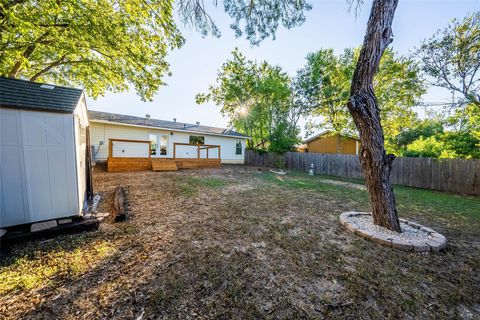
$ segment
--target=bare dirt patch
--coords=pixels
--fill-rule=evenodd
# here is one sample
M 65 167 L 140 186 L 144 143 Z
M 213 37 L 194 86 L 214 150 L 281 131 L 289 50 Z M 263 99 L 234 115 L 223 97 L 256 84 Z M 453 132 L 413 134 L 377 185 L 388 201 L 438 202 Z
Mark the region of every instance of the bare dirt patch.
M 425 193 L 412 189 L 400 189 L 398 200 L 400 214 L 432 227 L 448 237 L 450 246 L 447 252 L 434 255 L 396 251 L 359 238 L 343 228 L 338 222 L 340 212 L 355 210 L 368 211 L 367 193 L 363 191 L 321 182 L 320 178 L 292 173 L 281 177 L 252 168 L 227 165 L 225 168 L 173 172 L 107 173 L 96 168 L 94 173 L 95 187 L 104 197 L 97 212 L 111 211 L 115 186 L 122 185 L 125 189 L 131 218 L 125 223 L 102 223 L 100 231 L 60 237 L 46 243 L 38 241 L 12 248 L 0 265 L 0 275 L 14 272 L 18 280 L 0 293 L 0 315 L 7 319 L 134 319 L 142 315 L 143 319 L 280 318 L 396 318 L 400 315 L 407 318 L 453 318 L 465 315 L 480 316 L 480 249 L 480 216 L 470 213 L 480 208 L 480 200 L 437 193 Z M 50 273 L 42 275 L 40 266 L 48 261 Z M 25 286 L 26 277 L 37 279 Z
M 320 182 L 325 183 L 336 185 L 343 186 L 350 188 L 367 191 L 367 189 L 365 185 L 363 185 L 355 183 L 343 181 L 327 179 L 321 179 Z

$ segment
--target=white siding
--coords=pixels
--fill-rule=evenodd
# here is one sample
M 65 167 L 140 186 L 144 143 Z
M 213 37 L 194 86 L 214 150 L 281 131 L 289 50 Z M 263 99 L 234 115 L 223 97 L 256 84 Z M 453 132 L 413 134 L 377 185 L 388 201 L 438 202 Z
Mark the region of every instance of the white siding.
M 138 143 L 128 142 L 114 141 L 112 145 L 112 152 L 114 157 L 145 157 L 145 158 L 149 156 L 148 151 L 149 153 L 149 145 L 145 143 Z
M 150 133 L 159 133 L 168 135 L 168 142 L 167 157 L 173 158 L 173 143 L 188 143 L 190 135 L 200 135 L 205 137 L 205 144 L 221 145 L 221 157 L 222 163 L 243 163 L 244 157 L 245 139 L 240 139 L 242 144 L 242 155 L 236 155 L 236 142 L 238 138 L 210 135 L 198 133 L 189 133 L 163 130 L 112 124 L 96 123 L 92 121 L 90 123 L 91 143 L 95 148 L 96 155 L 95 160 L 106 160 L 108 156 L 108 143 L 109 139 L 148 140 Z M 125 157 L 141 157 L 142 155 L 149 156 L 140 150 L 138 145 L 131 143 L 120 144 L 121 149 L 114 149 L 114 156 L 120 154 Z M 176 158 L 197 158 L 197 150 L 195 147 L 181 146 L 177 146 L 176 153 Z M 209 158 L 218 157 L 216 149 L 209 149 Z M 202 151 L 201 156 L 205 157 L 207 151 Z M 104 144 L 100 145 L 101 140 Z

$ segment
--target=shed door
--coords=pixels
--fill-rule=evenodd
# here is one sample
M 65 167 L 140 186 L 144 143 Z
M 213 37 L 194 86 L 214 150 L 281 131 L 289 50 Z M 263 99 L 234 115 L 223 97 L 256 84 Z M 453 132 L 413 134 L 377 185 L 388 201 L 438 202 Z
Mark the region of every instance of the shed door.
M 24 168 L 20 120 L 20 114 L 18 110 L 0 109 L 0 227 L 5 227 L 29 222 L 29 217 L 26 200 Z
M 71 114 L 64 114 L 27 111 L 21 111 L 22 134 L 24 149 L 25 167 L 29 207 L 31 214 L 31 222 L 53 219 L 78 214 L 75 159 L 75 144 L 73 134 L 73 119 Z

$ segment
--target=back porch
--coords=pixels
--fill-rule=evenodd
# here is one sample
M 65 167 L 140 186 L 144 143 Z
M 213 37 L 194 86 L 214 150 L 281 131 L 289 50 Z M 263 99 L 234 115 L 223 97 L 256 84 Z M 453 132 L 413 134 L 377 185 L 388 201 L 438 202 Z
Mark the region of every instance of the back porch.
M 107 161 L 107 171 L 112 172 L 137 171 L 145 171 L 149 170 L 156 171 L 175 171 L 179 169 L 214 168 L 221 168 L 220 145 L 203 145 L 199 144 L 195 145 L 184 143 L 173 143 L 173 157 L 169 158 L 155 156 L 155 152 L 152 152 L 151 142 L 146 140 L 109 139 L 109 155 Z M 148 147 L 148 157 L 129 157 L 115 156 L 113 151 L 116 143 L 122 143 L 120 144 L 130 143 L 138 145 L 144 144 L 145 147 Z M 190 149 L 194 151 L 190 157 L 176 157 L 178 147 Z

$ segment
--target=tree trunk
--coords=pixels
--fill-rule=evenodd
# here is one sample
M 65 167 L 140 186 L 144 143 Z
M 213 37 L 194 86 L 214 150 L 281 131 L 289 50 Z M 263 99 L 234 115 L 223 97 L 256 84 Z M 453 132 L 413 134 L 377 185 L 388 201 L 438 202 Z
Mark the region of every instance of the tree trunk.
M 22 59 L 21 57 L 15 64 L 10 71 L 8 75 L 8 77 L 12 78 L 16 78 L 21 69 L 24 62 L 24 60 L 26 60 L 31 56 L 34 51 L 36 47 L 36 44 L 32 44 L 27 47 L 27 48 L 22 55 Z
M 393 36 L 391 27 L 398 0 L 374 0 L 371 11 L 363 44 L 351 84 L 351 95 L 348 107 L 359 132 L 361 143 L 359 158 L 367 184 L 374 223 L 394 231 L 401 232 L 400 224 L 398 220 L 394 194 L 390 180 L 390 173 L 395 155 L 387 155 L 384 148 L 384 137 L 380 119 L 379 110 L 373 88 L 373 78 L 378 69 L 382 55 L 386 48 L 392 41 Z

